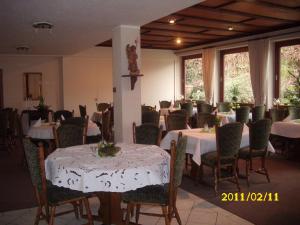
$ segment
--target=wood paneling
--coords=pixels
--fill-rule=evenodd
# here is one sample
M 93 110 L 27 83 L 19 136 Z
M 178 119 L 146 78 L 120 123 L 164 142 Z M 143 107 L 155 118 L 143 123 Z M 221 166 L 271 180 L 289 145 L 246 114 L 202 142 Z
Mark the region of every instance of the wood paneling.
M 226 0 L 208 0 L 174 13 L 147 24 L 141 27 L 141 43 L 143 48 L 153 48 L 178 49 L 225 40 L 271 31 L 298 26 L 300 25 L 300 0 L 251 0 L 246 1 Z M 176 45 L 174 40 L 179 37 L 183 39 L 182 45 Z M 99 46 L 111 46 L 111 39 L 98 45 Z M 168 22 L 171 18 L 175 18 L 177 22 L 173 25 Z M 229 27 L 233 27 L 233 30 L 229 30 Z

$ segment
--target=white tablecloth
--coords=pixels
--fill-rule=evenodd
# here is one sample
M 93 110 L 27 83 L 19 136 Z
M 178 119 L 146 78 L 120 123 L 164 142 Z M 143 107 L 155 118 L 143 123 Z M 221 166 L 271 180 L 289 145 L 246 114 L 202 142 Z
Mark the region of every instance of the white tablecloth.
M 170 141 L 173 140 L 177 140 L 178 136 L 178 134 L 180 131 L 185 135 L 188 137 L 187 142 L 186 152 L 193 155 L 193 160 L 196 164 L 200 165 L 201 163 L 201 155 L 202 155 L 208 152 L 215 151 L 216 151 L 216 136 L 214 132 L 208 133 L 210 132 L 203 132 L 203 128 L 197 128 L 195 129 L 191 129 L 171 131 L 165 136 L 161 142 L 160 146 L 164 149 L 169 149 L 170 147 Z M 249 146 L 249 129 L 245 124 L 243 131 L 241 143 L 240 148 L 244 147 Z M 273 147 L 269 141 L 268 150 L 268 151 L 275 152 L 274 148 Z
M 221 118 L 222 124 L 224 124 L 232 122 L 236 122 L 236 113 L 233 111 L 229 111 L 231 112 L 219 112 L 218 111 L 217 116 Z M 252 113 L 249 113 L 249 119 L 252 119 Z
M 34 125 L 30 127 L 27 133 L 27 136 L 37 139 L 48 139 L 46 140 L 54 139 L 53 134 L 53 128 L 51 128 L 55 125 L 51 125 L 48 123 L 42 123 L 41 126 L 35 127 Z M 93 136 L 100 135 L 101 133 L 98 127 L 94 122 L 90 121 L 89 120 L 87 132 L 87 136 Z
M 122 143 L 116 145 L 121 147 L 121 151 L 117 153 L 115 157 L 108 157 L 100 158 L 95 152 L 95 145 L 84 145 L 58 149 L 49 155 L 45 161 L 46 173 L 46 177 L 55 185 L 85 192 L 94 192 L 98 191 L 113 192 L 123 192 L 143 187 L 149 185 L 165 184 L 169 182 L 169 177 L 170 157 L 168 153 L 157 146 L 132 144 L 126 144 Z
M 272 125 L 271 132 L 272 134 L 290 138 L 300 138 L 300 119 L 296 119 L 298 120 L 282 121 L 274 122 Z

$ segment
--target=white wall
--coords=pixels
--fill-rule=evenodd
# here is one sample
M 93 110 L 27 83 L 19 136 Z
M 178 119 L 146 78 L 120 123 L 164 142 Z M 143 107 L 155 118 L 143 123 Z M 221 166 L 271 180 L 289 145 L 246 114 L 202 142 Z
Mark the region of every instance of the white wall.
M 75 114 L 79 115 L 78 108 L 78 104 L 86 104 L 88 113 L 91 117 L 96 108 L 95 99 L 99 102 L 113 102 L 112 87 L 112 48 L 96 47 L 74 55 L 68 56 L 63 58 L 63 74 L 64 106 L 66 109 L 75 110 Z M 172 100 L 174 95 L 174 59 L 176 63 L 176 67 L 175 71 L 176 75 L 175 90 L 175 96 L 177 97 L 179 93 L 180 80 L 179 76 L 178 59 L 173 53 L 172 51 L 162 50 L 148 50 L 142 49 L 141 54 L 141 73 L 145 75 L 141 79 L 142 84 L 141 88 L 142 94 L 142 104 L 153 105 L 158 105 L 159 100 Z
M 58 85 L 61 74 L 60 72 L 61 68 L 61 63 L 59 57 L 44 56 L 18 56 L 0 55 L 0 66 L 3 70 L 3 83 L 4 107 L 10 107 L 17 108 L 20 112 L 25 108 L 24 95 L 23 74 L 26 72 L 42 72 L 42 91 L 45 98 L 46 104 L 50 105 L 51 109 L 55 110 L 62 107 L 60 96 L 61 96 L 61 92 Z

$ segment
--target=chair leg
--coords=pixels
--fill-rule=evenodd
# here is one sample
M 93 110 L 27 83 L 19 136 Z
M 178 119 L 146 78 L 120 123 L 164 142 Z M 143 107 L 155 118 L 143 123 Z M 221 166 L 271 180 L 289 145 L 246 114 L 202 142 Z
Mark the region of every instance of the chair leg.
M 162 206 L 162 210 L 165 220 L 165 225 L 170 225 L 170 222 L 167 211 L 167 207 L 166 206 Z
M 265 173 L 267 179 L 270 184 L 270 180 L 268 172 L 265 166 L 265 157 L 262 157 L 261 161 L 262 163 L 262 167 Z
M 179 225 L 183 225 L 182 224 L 178 211 L 178 210 L 176 206 L 174 206 L 175 214 L 176 219 Z
M 93 219 L 89 203 L 87 198 L 84 198 L 83 201 L 86 211 L 88 220 L 88 224 L 91 225 L 95 224 L 93 223 Z
M 77 220 L 79 219 L 78 206 L 77 202 L 72 202 L 71 204 L 73 205 L 74 213 Z
M 36 213 L 36 217 L 35 220 L 34 225 L 38 225 L 39 223 L 40 217 L 42 213 L 42 209 L 39 205 Z
M 128 225 L 130 220 L 130 218 L 132 214 L 132 207 L 131 203 L 127 203 L 126 213 L 125 224 Z
M 237 186 L 239 193 L 241 190 L 239 183 L 238 174 L 237 173 L 238 169 L 237 162 L 234 166 L 233 172 L 234 174 L 235 182 Z
M 55 216 L 56 206 L 52 206 L 51 209 L 51 213 L 50 218 L 49 225 L 53 225 L 54 224 L 54 220 Z
M 138 224 L 139 219 L 140 209 L 141 205 L 140 204 L 136 204 L 136 224 Z
M 249 162 L 250 161 L 246 160 L 246 177 L 247 185 L 249 188 Z
M 213 168 L 214 180 L 214 188 L 216 196 L 218 193 L 218 178 L 219 180 L 217 173 L 217 168 L 215 167 Z

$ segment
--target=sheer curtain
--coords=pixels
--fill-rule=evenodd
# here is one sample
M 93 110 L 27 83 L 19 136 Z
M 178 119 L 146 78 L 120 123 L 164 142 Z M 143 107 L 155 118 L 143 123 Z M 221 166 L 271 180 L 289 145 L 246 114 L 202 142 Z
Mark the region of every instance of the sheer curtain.
M 269 61 L 269 40 L 263 39 L 259 40 L 250 41 L 248 45 L 249 47 L 250 70 L 250 72 L 252 87 L 255 103 L 255 105 L 261 105 L 266 103 L 267 89 L 267 76 Z
M 214 48 L 209 48 L 207 49 L 203 49 L 202 53 L 203 73 L 203 80 L 204 84 L 205 98 L 208 103 L 211 103 L 213 95 L 213 85 L 215 68 L 216 54 L 216 49 Z

